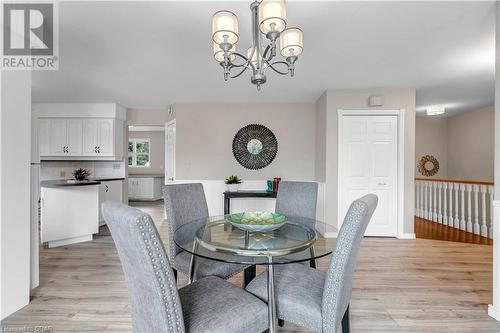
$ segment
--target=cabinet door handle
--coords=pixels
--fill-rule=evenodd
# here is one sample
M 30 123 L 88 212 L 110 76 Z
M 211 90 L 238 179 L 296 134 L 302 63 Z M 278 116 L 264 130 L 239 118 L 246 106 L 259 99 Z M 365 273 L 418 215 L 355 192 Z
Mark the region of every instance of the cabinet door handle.
M 94 147 L 94 152 L 97 153 L 97 146 Z
M 109 189 L 108 185 L 105 185 L 105 192 L 108 192 L 109 190 Z
M 100 153 L 100 146 L 96 147 L 98 148 L 98 153 Z

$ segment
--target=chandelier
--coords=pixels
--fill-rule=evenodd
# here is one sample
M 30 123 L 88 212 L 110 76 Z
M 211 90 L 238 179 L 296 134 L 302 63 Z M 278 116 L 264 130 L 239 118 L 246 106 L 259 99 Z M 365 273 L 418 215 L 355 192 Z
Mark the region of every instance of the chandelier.
M 285 0 L 255 0 L 250 6 L 252 17 L 252 46 L 248 48 L 245 55 L 236 52 L 236 44 L 239 40 L 238 27 L 238 20 L 235 14 L 226 10 L 219 11 L 214 14 L 212 20 L 213 55 L 216 61 L 222 66 L 225 80 L 238 77 L 248 70 L 252 71 L 251 82 L 256 85 L 258 90 L 266 81 L 266 71 L 270 69 L 279 74 L 294 76 L 295 63 L 303 50 L 303 33 L 299 28 L 293 27 L 287 28 Z M 276 59 L 279 42 L 279 52 L 284 59 Z M 265 47 L 264 35 L 269 42 Z

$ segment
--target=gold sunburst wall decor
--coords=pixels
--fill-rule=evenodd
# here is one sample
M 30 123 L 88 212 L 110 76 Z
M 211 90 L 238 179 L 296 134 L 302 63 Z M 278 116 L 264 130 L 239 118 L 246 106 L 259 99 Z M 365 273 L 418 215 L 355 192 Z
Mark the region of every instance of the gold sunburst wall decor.
M 418 165 L 418 170 L 422 175 L 427 177 L 431 177 L 437 174 L 438 171 L 440 166 L 438 161 L 434 156 L 430 155 L 425 155 L 420 158 Z

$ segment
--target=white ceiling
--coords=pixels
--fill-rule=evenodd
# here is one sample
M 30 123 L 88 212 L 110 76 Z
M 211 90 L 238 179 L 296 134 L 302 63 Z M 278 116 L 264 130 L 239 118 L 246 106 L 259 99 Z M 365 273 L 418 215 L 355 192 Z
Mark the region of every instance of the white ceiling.
M 238 15 L 241 39 L 236 48 L 242 52 L 249 46 L 250 26 L 249 1 L 225 1 L 177 2 L 60 2 L 60 71 L 38 71 L 33 74 L 33 101 L 85 102 L 114 101 L 127 107 L 146 108 L 163 108 L 168 104 L 180 102 L 314 102 L 325 89 L 383 87 L 417 87 L 417 108 L 422 109 L 431 104 L 446 104 L 450 115 L 494 104 L 494 62 L 495 2 L 332 2 L 294 1 L 286 3 L 289 26 L 299 26 L 304 30 L 305 50 L 296 65 L 296 76 L 292 78 L 269 73 L 267 82 L 259 93 L 250 83 L 248 73 L 227 82 L 223 81 L 221 67 L 212 59 L 211 28 L 211 15 L 219 9 L 230 9 Z

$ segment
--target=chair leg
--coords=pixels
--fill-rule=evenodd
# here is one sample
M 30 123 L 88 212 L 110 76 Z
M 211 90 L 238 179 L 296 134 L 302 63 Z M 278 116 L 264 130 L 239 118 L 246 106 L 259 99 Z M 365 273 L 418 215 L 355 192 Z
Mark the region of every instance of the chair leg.
M 279 327 L 283 327 L 285 323 L 286 322 L 282 319 L 278 319 L 278 325 Z
M 244 270 L 244 288 L 255 278 L 256 274 L 256 267 L 257 266 L 253 265 Z
M 350 327 L 349 310 L 349 305 L 346 310 L 342 319 L 342 333 L 350 333 Z
M 316 263 L 315 259 L 311 259 L 313 260 L 310 260 L 310 267 L 316 269 Z
M 173 269 L 174 276 L 176 283 L 177 281 L 177 274 L 178 274 L 176 269 Z

